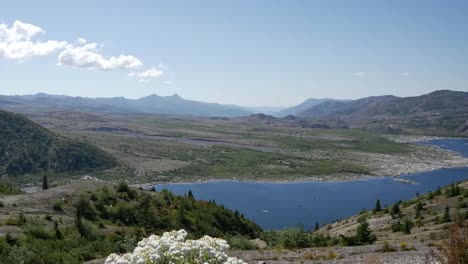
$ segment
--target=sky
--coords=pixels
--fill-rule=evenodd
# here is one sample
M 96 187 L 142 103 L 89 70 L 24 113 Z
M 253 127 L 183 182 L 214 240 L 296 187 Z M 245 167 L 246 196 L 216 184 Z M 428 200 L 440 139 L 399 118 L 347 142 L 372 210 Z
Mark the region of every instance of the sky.
M 353 99 L 379 95 L 415 96 L 441 89 L 468 91 L 468 1 L 394 0 L 348 0 L 306 1 L 255 0 L 117 1 L 43 1 L 1 0 L 0 5 L 0 95 L 45 93 L 89 97 L 117 97 L 138 98 L 152 94 L 169 95 L 176 93 L 185 99 L 249 106 L 293 106 L 309 98 Z

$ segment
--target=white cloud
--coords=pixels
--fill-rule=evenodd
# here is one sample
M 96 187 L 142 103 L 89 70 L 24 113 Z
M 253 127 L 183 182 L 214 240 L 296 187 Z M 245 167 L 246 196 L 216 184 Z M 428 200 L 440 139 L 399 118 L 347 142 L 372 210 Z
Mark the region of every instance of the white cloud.
M 87 40 L 84 38 L 78 38 L 76 42 L 78 45 L 83 45 L 87 43 Z
M 131 77 L 146 78 L 153 78 L 162 76 L 164 73 L 165 72 L 154 67 L 150 69 L 145 71 L 139 72 L 135 72 L 129 73 L 130 78 Z
M 67 42 L 63 41 L 49 40 L 45 42 L 41 42 L 33 40 L 37 35 L 46 33 L 45 31 L 39 27 L 31 24 L 24 23 L 20 21 L 15 21 L 13 25 L 9 27 L 5 24 L 0 24 L 0 56 L 9 59 L 23 60 L 38 56 L 45 56 L 64 48 L 67 46 Z
M 63 51 L 59 55 L 58 59 L 59 65 L 68 66 L 73 66 L 83 68 L 101 70 L 134 70 L 138 69 L 143 65 L 142 61 L 135 57 L 130 55 L 119 55 L 118 57 L 114 57 L 106 58 L 98 52 L 97 47 L 97 43 L 91 43 L 80 46 L 74 46 L 68 47 Z M 80 38 L 77 42 L 86 43 L 86 40 Z
M 75 42 L 71 43 L 64 41 L 52 40 L 40 41 L 36 40 L 37 37 L 46 33 L 43 29 L 37 26 L 19 21 L 15 21 L 11 27 L 4 23 L 0 23 L 0 58 L 23 60 L 38 56 L 46 56 L 56 52 L 61 51 L 58 56 L 58 65 L 65 66 L 72 66 L 89 69 L 98 70 L 121 70 L 130 71 L 129 76 L 139 78 L 139 82 L 148 82 L 146 78 L 155 78 L 165 74 L 162 69 L 166 69 L 167 65 L 161 64 L 145 71 L 135 72 L 143 67 L 143 63 L 139 58 L 129 55 L 123 55 L 106 57 L 101 54 L 98 43 L 90 43 L 84 38 L 78 38 Z
M 404 72 L 401 74 L 405 77 L 409 76 L 411 74 L 408 72 Z
M 174 86 L 176 84 L 172 81 L 164 81 L 164 84 L 171 86 Z
M 359 71 L 361 72 L 356 72 L 354 75 L 359 78 L 361 78 L 365 76 L 367 74 L 365 72 Z

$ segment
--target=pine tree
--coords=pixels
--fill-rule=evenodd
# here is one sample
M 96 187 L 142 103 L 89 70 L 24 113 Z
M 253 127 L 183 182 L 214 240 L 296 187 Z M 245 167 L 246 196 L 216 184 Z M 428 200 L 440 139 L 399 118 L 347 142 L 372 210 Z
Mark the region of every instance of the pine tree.
M 81 236 L 85 237 L 86 235 L 85 229 L 82 220 L 82 213 L 80 208 L 78 206 L 75 218 L 75 226 L 78 231 L 79 232 Z
M 379 212 L 383 209 L 381 209 L 381 204 L 379 199 L 377 199 L 375 207 L 374 212 Z
M 395 204 L 394 204 L 391 211 L 392 217 L 398 216 L 400 215 L 400 211 L 399 204 L 397 203 Z
M 446 206 L 444 214 L 442 219 L 442 223 L 446 223 L 451 222 L 450 214 L 449 212 L 449 208 L 450 207 Z
M 188 194 L 188 198 L 194 199 L 193 193 L 192 193 L 191 189 L 189 189 Z
M 42 189 L 45 190 L 49 189 L 48 178 L 47 180 L 47 175 L 44 174 L 43 178 Z
M 319 225 L 318 221 L 316 221 L 314 230 L 317 231 L 319 230 Z
M 59 240 L 63 239 L 63 235 L 58 226 L 58 222 L 56 221 L 54 221 L 54 230 L 56 238 Z
M 357 229 L 355 237 L 358 244 L 362 245 L 367 244 L 372 244 L 376 239 L 375 234 L 374 236 L 369 228 L 369 224 L 366 219 L 363 219 L 359 221 L 361 223 L 360 224 Z
M 430 200 L 434 199 L 434 194 L 431 190 L 428 195 L 428 199 Z

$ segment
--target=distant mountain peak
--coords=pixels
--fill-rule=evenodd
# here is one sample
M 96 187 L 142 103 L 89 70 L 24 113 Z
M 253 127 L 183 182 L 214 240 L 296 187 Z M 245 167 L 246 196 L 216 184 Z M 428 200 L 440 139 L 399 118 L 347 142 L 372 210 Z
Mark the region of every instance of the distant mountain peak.
M 128 99 L 123 97 L 103 98 L 97 98 L 77 97 L 57 95 L 49 95 L 41 93 L 37 95 L 0 96 L 0 109 L 23 112 L 25 108 L 29 111 L 75 111 L 100 112 L 133 113 L 152 113 L 182 115 L 207 116 L 234 117 L 246 116 L 252 113 L 239 107 L 214 103 L 209 103 L 184 99 L 177 93 L 167 96 L 161 96 L 156 94 L 152 94 L 138 99 Z

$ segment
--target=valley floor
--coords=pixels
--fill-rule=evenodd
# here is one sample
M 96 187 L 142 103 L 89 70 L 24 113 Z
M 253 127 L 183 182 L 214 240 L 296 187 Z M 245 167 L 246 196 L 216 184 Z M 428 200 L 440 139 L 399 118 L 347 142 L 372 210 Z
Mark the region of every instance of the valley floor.
M 146 115 L 125 115 L 97 113 L 53 112 L 27 115 L 36 122 L 65 136 L 90 143 L 117 157 L 121 165 L 116 169 L 95 176 L 104 180 L 118 180 L 124 178 L 134 183 L 171 182 L 188 182 L 214 180 L 240 180 L 276 182 L 325 180 L 330 181 L 359 179 L 377 176 L 395 176 L 408 173 L 428 171 L 441 168 L 460 167 L 468 166 L 468 160 L 456 153 L 425 146 L 413 144 L 414 140 L 421 137 L 387 137 L 370 133 L 357 129 L 328 129 L 302 128 L 296 120 L 264 120 L 259 117 L 253 117 L 222 119 L 176 116 Z

